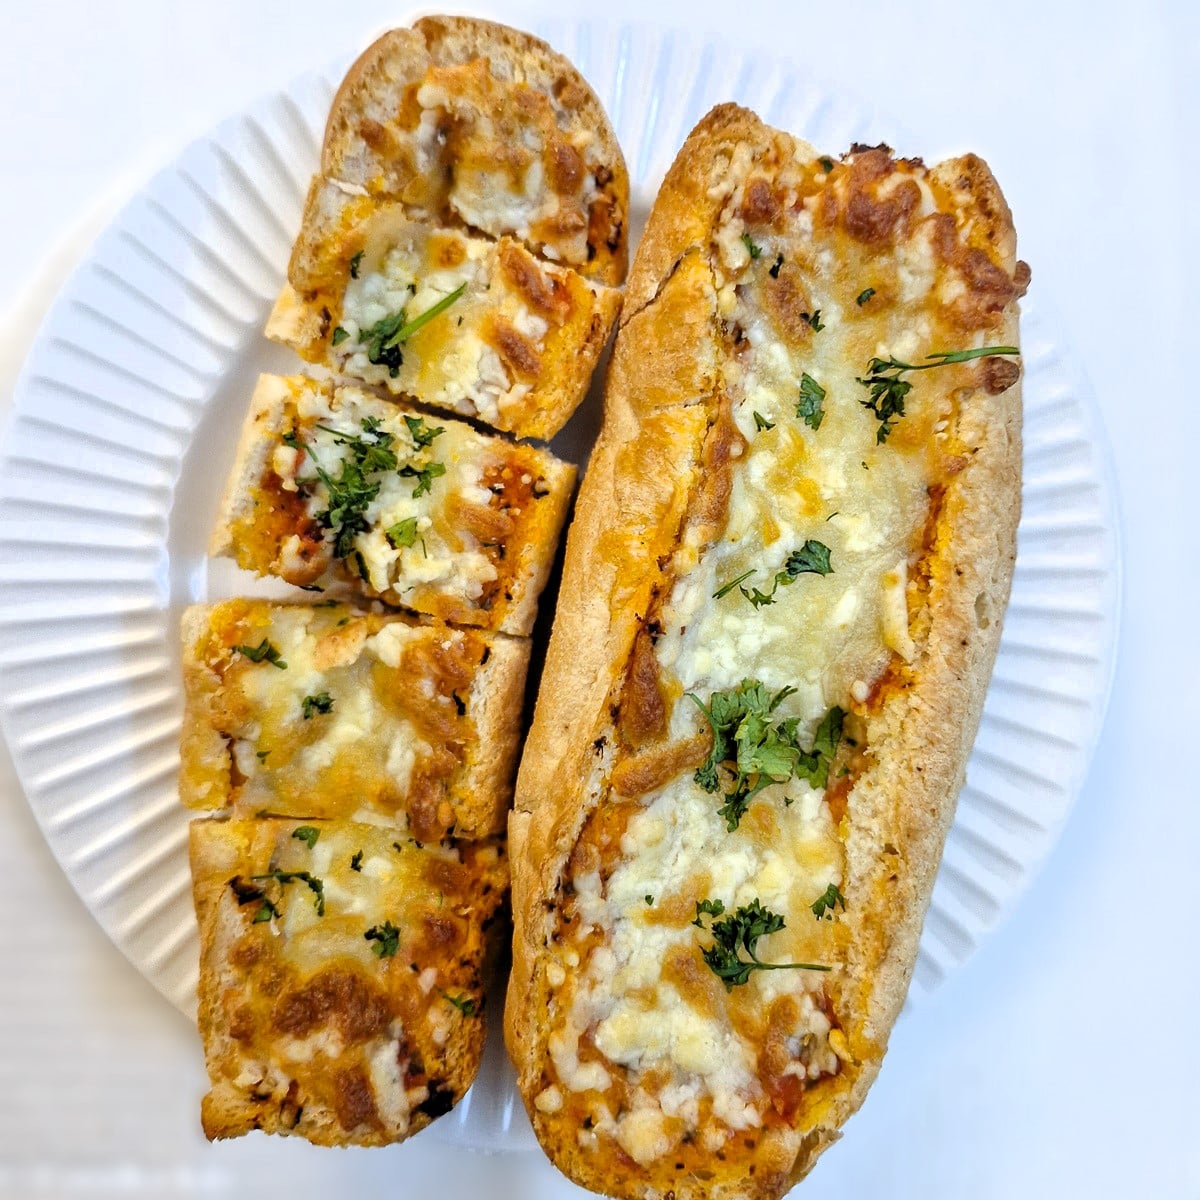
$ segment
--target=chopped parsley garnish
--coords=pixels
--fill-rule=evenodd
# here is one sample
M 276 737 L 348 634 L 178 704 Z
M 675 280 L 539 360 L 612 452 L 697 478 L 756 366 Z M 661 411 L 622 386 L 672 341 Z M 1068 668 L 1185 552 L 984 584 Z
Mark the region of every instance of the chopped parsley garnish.
M 348 331 L 344 327 L 338 326 L 333 331 L 331 339 L 331 344 L 335 347 L 339 345 L 349 337 Z
M 320 830 L 312 826 L 302 826 L 295 829 L 292 834 L 293 838 L 304 842 L 310 850 L 314 847 L 320 836 Z
M 359 334 L 359 344 L 366 344 L 368 360 L 373 364 L 387 367 L 392 378 L 396 377 L 403 362 L 403 355 L 400 347 L 415 333 L 426 324 L 445 311 L 465 293 L 467 286 L 465 282 L 427 309 L 409 321 L 406 308 L 385 317 Z
M 314 894 L 315 900 L 315 908 L 318 916 L 324 916 L 325 910 L 325 903 L 323 881 L 306 871 L 287 872 L 277 870 L 250 877 L 254 880 L 271 879 L 283 885 L 295 881 L 303 881 Z
M 874 413 L 880 423 L 877 432 L 877 444 L 883 444 L 892 432 L 895 420 L 905 416 L 905 400 L 913 385 L 902 377 L 909 372 L 931 369 L 993 355 L 1019 356 L 1018 347 L 994 346 L 966 350 L 931 353 L 925 356 L 928 361 L 916 365 L 903 362 L 892 357 L 885 360 L 874 356 L 868 363 L 867 377 L 857 377 L 857 381 L 869 390 L 870 398 L 859 403 Z
M 240 876 L 236 876 L 229 880 L 229 886 L 233 891 L 239 907 L 255 901 L 260 901 L 260 906 L 252 920 L 254 924 L 267 922 L 278 915 L 278 910 L 272 902 L 266 898 L 263 889 L 246 881 Z
M 416 478 L 418 482 L 412 494 L 414 499 L 430 492 L 433 479 L 445 475 L 447 469 L 443 463 L 433 462 L 420 469 L 407 465 L 399 469 L 399 475 Z
M 652 894 L 646 894 L 644 897 L 644 901 L 647 906 L 652 906 L 654 902 L 654 898 Z
M 465 995 L 453 996 L 439 987 L 439 994 L 450 1004 L 454 1007 L 466 1018 L 470 1018 L 476 1014 L 476 1002 L 472 997 Z
M 719 811 L 731 832 L 736 829 L 755 795 L 773 782 L 785 782 L 792 777 L 805 778 L 814 789 L 826 787 L 830 765 L 841 739 L 845 713 L 839 708 L 830 709 L 818 728 L 810 751 L 800 746 L 797 733 L 798 717 L 772 723 L 771 718 L 781 702 L 796 689 L 786 687 L 772 695 L 759 680 L 747 679 L 733 688 L 711 693 L 707 707 L 694 693 L 687 693 L 704 715 L 713 734 L 713 744 L 706 762 L 694 773 L 694 781 L 708 793 L 720 791 L 722 771 L 732 776 L 732 784 Z
M 740 906 L 731 915 L 725 915 L 724 902 L 705 900 L 697 902 L 695 924 L 703 928 L 700 919 L 705 914 L 715 917 L 709 929 L 714 943 L 701 951 L 704 961 L 730 992 L 736 986 L 745 985 L 755 970 L 796 969 L 826 971 L 832 969 L 824 965 L 805 963 L 763 963 L 756 953 L 757 942 L 763 937 L 785 929 L 784 917 L 765 908 L 756 897 L 747 905 Z
M 233 647 L 234 652 L 241 655 L 254 663 L 261 663 L 265 661 L 279 669 L 287 669 L 287 664 L 282 658 L 279 651 L 268 639 L 264 639 L 258 646 L 238 645 Z
M 397 469 L 398 461 L 393 447 L 394 437 L 381 427 L 379 418 L 368 417 L 361 420 L 362 434 L 349 434 L 324 426 L 317 427 L 333 435 L 334 442 L 349 451 L 342 459 L 336 477 L 321 467 L 311 449 L 316 475 L 328 493 L 327 507 L 315 516 L 322 526 L 334 532 L 334 552 L 338 557 L 347 558 L 354 549 L 354 538 L 370 528 L 364 513 L 378 494 L 382 485 L 381 473 Z
M 834 168 L 834 163 L 833 159 L 827 156 L 821 156 L 817 160 L 826 174 L 831 173 Z
M 769 275 L 773 278 L 778 279 L 784 261 L 784 257 L 780 252 L 777 256 L 775 261 L 768 271 Z
M 323 692 L 318 694 L 305 696 L 302 702 L 303 719 L 309 720 L 316 714 L 328 714 L 333 709 L 334 701 L 328 692 Z
M 836 884 L 830 883 L 826 890 L 810 907 L 815 917 L 819 920 L 824 918 L 833 919 L 834 911 L 839 904 L 844 912 L 846 907 L 845 899 Z
M 381 926 L 373 926 L 365 932 L 364 938 L 373 944 L 371 948 L 373 953 L 379 958 L 392 957 L 397 953 L 399 942 L 399 929 L 388 920 Z
M 775 423 L 766 419 L 758 412 L 754 410 L 753 414 L 756 430 L 761 431 L 771 430 L 775 427 Z
M 814 332 L 819 332 L 826 326 L 821 320 L 821 309 L 816 309 L 811 314 L 803 311 L 800 315 L 810 326 Z
M 260 762 L 265 762 L 270 752 L 269 750 L 260 750 L 255 753 Z
M 720 599 L 733 590 L 754 574 L 753 570 L 748 570 L 724 585 L 711 595 L 716 599 Z
M 819 430 L 824 416 L 823 402 L 826 396 L 826 390 L 805 371 L 801 379 L 800 396 L 796 410 L 796 416 L 815 431 Z
M 745 598 L 756 608 L 774 603 L 775 594 L 779 587 L 791 584 L 802 574 L 809 573 L 824 576 L 833 573 L 830 548 L 820 541 L 809 539 L 798 549 L 789 554 L 780 571 L 776 573 L 769 592 L 764 592 L 758 589 L 738 586 L 754 572 L 747 571 L 714 593 L 714 598 L 720 598 L 737 586 Z
M 755 260 L 759 258 L 762 252 L 762 248 L 758 245 L 754 243 L 749 234 L 745 233 L 740 237 L 751 259 Z
M 870 300 L 876 294 L 876 290 L 872 287 L 866 287 L 856 298 L 856 304 L 860 307 Z
M 410 517 L 394 524 L 385 531 L 385 535 L 391 546 L 395 549 L 403 547 L 411 547 L 415 544 L 417 537 L 417 528 L 418 522 L 416 517 Z
M 350 870 L 357 872 L 361 872 L 363 859 L 364 855 L 362 850 L 358 850 L 352 857 L 350 863 Z
M 364 251 L 360 250 L 351 257 L 349 265 L 350 276 L 356 280 L 359 276 L 359 271 L 364 255 Z
M 428 447 L 439 436 L 445 432 L 444 427 L 429 427 L 423 417 L 415 417 L 405 414 L 404 419 L 412 437 L 416 448 Z

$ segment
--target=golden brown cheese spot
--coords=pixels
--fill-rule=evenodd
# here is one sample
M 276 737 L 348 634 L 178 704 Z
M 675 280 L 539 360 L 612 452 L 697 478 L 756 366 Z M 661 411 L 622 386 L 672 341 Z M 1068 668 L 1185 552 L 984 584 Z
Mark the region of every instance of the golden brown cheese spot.
M 910 178 L 893 184 L 893 175 L 897 167 L 886 147 L 877 147 L 853 155 L 849 163 L 843 228 L 856 240 L 874 246 L 882 246 L 891 241 L 906 239 L 910 236 L 912 219 L 921 202 L 920 187 Z
M 511 286 L 533 309 L 557 324 L 563 324 L 569 319 L 573 305 L 568 288 L 559 280 L 539 268 L 535 260 L 513 242 L 504 239 L 497 247 L 497 257 L 500 270 Z
M 774 275 L 767 271 L 757 284 L 761 305 L 777 335 L 790 345 L 803 344 L 811 339 L 814 332 L 810 323 L 814 305 L 805 284 L 806 273 L 790 257 L 786 259 Z
M 367 1041 L 386 1032 L 391 1019 L 387 998 L 376 987 L 351 970 L 339 967 L 330 967 L 315 976 L 305 984 L 284 994 L 275 1005 L 271 1022 L 277 1031 L 303 1038 L 321 1028 L 332 1026 L 338 1029 L 346 1041 L 353 1043 Z
M 642 796 L 661 787 L 683 771 L 697 767 L 704 761 L 711 745 L 711 733 L 704 733 L 698 737 L 656 746 L 622 759 L 613 769 L 610 783 L 616 793 L 629 798 Z
M 347 1132 L 364 1125 L 379 1128 L 380 1120 L 371 1086 L 361 1067 L 349 1067 L 335 1071 L 332 1079 L 334 1106 L 339 1122 Z
M 507 320 L 499 316 L 493 316 L 485 333 L 486 340 L 494 347 L 504 364 L 512 374 L 525 379 L 534 379 L 541 371 L 541 360 L 536 346 Z
M 741 214 L 747 225 L 769 225 L 773 223 L 781 211 L 780 203 L 771 184 L 765 179 L 758 177 L 748 181 L 744 188 L 741 209 Z
M 724 1007 L 725 1001 L 724 987 L 703 960 L 698 949 L 676 945 L 671 947 L 664 962 L 662 974 L 663 980 L 675 987 L 684 1003 L 692 1010 L 708 1018 L 716 1018 Z
M 665 725 L 666 709 L 661 689 L 658 664 L 650 631 L 643 623 L 635 637 L 620 700 L 619 728 L 628 742 L 636 746 L 661 733 Z

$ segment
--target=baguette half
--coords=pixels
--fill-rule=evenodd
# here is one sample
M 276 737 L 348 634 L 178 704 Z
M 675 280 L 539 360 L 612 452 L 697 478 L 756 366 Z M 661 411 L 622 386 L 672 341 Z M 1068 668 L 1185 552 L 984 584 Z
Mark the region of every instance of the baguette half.
M 777 1198 L 806 1173 L 860 1103 L 878 1070 L 912 973 L 921 927 L 987 686 L 1011 581 L 1020 498 L 1020 404 L 1016 302 L 1028 280 L 1003 196 L 983 161 L 971 155 L 932 167 L 860 145 L 836 161 L 732 105 L 715 108 L 690 135 L 660 190 L 632 270 L 606 391 L 604 425 L 578 500 L 548 656 L 510 818 L 515 932 L 505 1034 L 540 1144 L 566 1175 L 597 1192 L 636 1199 Z

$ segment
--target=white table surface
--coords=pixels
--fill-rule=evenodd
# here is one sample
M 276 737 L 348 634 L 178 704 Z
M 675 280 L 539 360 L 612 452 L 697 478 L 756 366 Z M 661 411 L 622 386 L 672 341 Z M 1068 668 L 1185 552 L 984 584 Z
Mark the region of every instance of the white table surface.
M 1057 850 L 1014 916 L 940 992 L 897 1029 L 880 1083 L 798 1195 L 848 1198 L 1200 1197 L 1200 800 L 1194 747 L 1200 734 L 1197 642 L 1200 538 L 1195 492 L 1200 400 L 1194 357 L 1200 320 L 1200 172 L 1194 147 L 1200 108 L 1200 20 L 1193 3 L 1017 0 L 1002 6 L 931 0 L 831 3 L 607 0 L 602 15 L 711 28 L 840 81 L 919 134 L 927 156 L 975 148 L 991 162 L 1010 199 L 1026 257 L 1090 374 L 1112 440 L 1124 514 L 1125 606 L 1115 693 L 1091 775 Z M 513 1196 L 523 1200 L 576 1195 L 537 1154 L 489 1158 L 447 1149 L 427 1136 L 388 1151 L 318 1151 L 302 1143 L 257 1137 L 209 1148 L 197 1129 L 204 1068 L 196 1035 L 109 944 L 70 889 L 42 841 L 0 747 L 0 1198 L 225 1195 L 268 1186 L 274 1196 Z M 296 0 L 63 0 L 35 4 L 0 1 L 0 228 L 7 231 L 0 276 L 0 405 L 43 305 L 96 219 L 192 136 L 271 87 L 408 15 L 402 5 Z M 542 10 L 521 2 L 472 10 L 520 25 Z

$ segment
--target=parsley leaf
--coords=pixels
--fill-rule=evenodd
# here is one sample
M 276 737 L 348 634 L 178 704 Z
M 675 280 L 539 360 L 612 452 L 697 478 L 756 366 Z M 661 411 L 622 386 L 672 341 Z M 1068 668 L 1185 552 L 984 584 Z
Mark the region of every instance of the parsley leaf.
M 359 344 L 366 344 L 368 361 L 373 364 L 387 367 L 392 378 L 396 377 L 403 362 L 403 355 L 400 347 L 415 333 L 426 324 L 445 311 L 465 293 L 467 286 L 466 282 L 439 300 L 428 309 L 409 320 L 406 309 L 390 314 L 359 334 Z
M 780 571 L 776 574 L 769 592 L 764 592 L 756 588 L 739 587 L 742 594 L 756 609 L 774 603 L 776 590 L 781 586 L 785 586 L 795 581 L 801 574 L 812 573 L 824 576 L 833 573 L 830 548 L 820 541 L 809 539 L 798 549 L 789 554 Z M 714 598 L 719 598 L 750 576 L 753 572 L 748 571 L 714 594 Z
M 895 420 L 905 415 L 905 400 L 913 385 L 902 377 L 908 372 L 926 370 L 993 355 L 1020 356 L 1018 347 L 994 346 L 966 350 L 930 353 L 925 356 L 928 361 L 916 365 L 903 362 L 891 356 L 886 360 L 875 356 L 869 360 L 866 377 L 857 377 L 856 381 L 868 389 L 870 398 L 859 402 L 873 412 L 880 423 L 877 433 L 877 444 L 884 444 L 892 431 Z
M 350 863 L 350 870 L 357 872 L 361 872 L 363 859 L 364 855 L 362 850 L 358 850 L 352 857 Z
M 821 309 L 816 309 L 811 313 L 803 312 L 800 314 L 802 319 L 806 321 L 815 332 L 819 332 L 826 326 L 821 320 Z
M 351 257 L 349 265 L 349 270 L 351 278 L 357 279 L 364 254 L 364 251 L 360 250 Z
M 753 414 L 756 430 L 761 431 L 771 430 L 775 427 L 775 423 L 766 419 L 758 412 L 754 410 Z
M 416 542 L 418 521 L 416 517 L 410 517 L 394 524 L 385 531 L 385 535 L 388 541 L 395 550 L 403 547 L 412 547 Z
M 810 907 L 815 917 L 819 920 L 824 918 L 833 919 L 835 907 L 840 906 L 844 912 L 846 907 L 845 899 L 836 884 L 830 883 L 825 891 Z
M 701 951 L 704 961 L 730 992 L 736 986 L 745 985 L 755 970 L 796 969 L 827 971 L 832 968 L 823 965 L 806 963 L 763 963 L 756 953 L 757 942 L 763 937 L 785 929 L 784 917 L 763 906 L 757 897 L 747 905 L 740 906 L 730 915 L 723 915 L 725 906 L 719 901 L 701 901 L 697 903 L 696 925 L 701 925 L 700 916 L 706 913 L 717 916 L 709 930 L 714 943 Z
M 784 257 L 781 252 L 777 256 L 775 261 L 768 271 L 769 275 L 773 278 L 778 279 L 782 267 L 784 263 Z
M 246 881 L 240 876 L 234 876 L 228 883 L 236 898 L 239 907 L 255 901 L 260 901 L 260 906 L 252 920 L 252 924 L 264 923 L 278 915 L 278 908 L 266 897 L 262 888 Z
M 872 287 L 866 287 L 856 298 L 856 304 L 860 307 L 870 300 L 876 294 L 876 290 Z
M 412 494 L 414 499 L 430 492 L 433 479 L 445 475 L 447 469 L 443 463 L 433 462 L 420 469 L 407 465 L 399 469 L 399 475 L 418 478 L 418 482 Z
M 817 160 L 826 174 L 831 173 L 834 168 L 834 162 L 832 158 L 828 156 L 821 156 Z
M 712 598 L 716 599 L 720 599 L 736 588 L 747 579 L 753 575 L 753 570 L 748 570 L 729 582 L 719 588 L 712 594 Z
M 374 943 L 371 947 L 373 953 L 379 958 L 392 957 L 397 953 L 399 942 L 399 929 L 388 920 L 381 926 L 373 926 L 364 933 L 364 939 Z
M 404 419 L 412 437 L 416 448 L 428 447 L 439 436 L 445 432 L 444 427 L 429 427 L 423 417 L 415 417 L 405 414 Z
M 276 870 L 266 873 L 252 876 L 252 880 L 272 879 L 283 885 L 295 881 L 304 882 L 314 894 L 316 911 L 318 916 L 325 916 L 325 903 L 323 881 L 306 871 L 290 872 Z
M 651 894 L 646 894 L 644 897 L 644 901 L 647 906 L 652 906 L 654 902 L 654 896 Z
M 292 834 L 293 838 L 304 842 L 310 850 L 314 847 L 320 835 L 320 830 L 312 826 L 302 826 L 295 829 Z
M 744 233 L 740 238 L 746 248 L 752 261 L 759 258 L 762 252 L 762 248 L 753 241 L 748 233 Z
M 308 720 L 315 714 L 328 714 L 332 710 L 334 701 L 327 691 L 317 694 L 304 697 L 302 704 L 303 719 Z
M 265 661 L 279 669 L 287 669 L 287 663 L 282 659 L 279 651 L 268 639 L 264 639 L 258 646 L 238 645 L 233 647 L 234 652 L 239 654 L 254 663 L 261 663 Z
M 714 739 L 707 760 L 694 772 L 694 782 L 709 794 L 720 791 L 722 770 L 732 776 L 732 789 L 724 794 L 725 803 L 719 810 L 731 832 L 736 830 L 755 795 L 772 782 L 786 782 L 792 776 L 805 779 L 816 789 L 827 786 L 829 768 L 842 737 L 844 713 L 839 707 L 831 709 L 818 727 L 811 750 L 804 750 L 797 738 L 798 719 L 793 718 L 772 724 L 771 718 L 781 702 L 796 689 L 786 687 L 772 695 L 760 681 L 746 678 L 737 687 L 712 693 L 707 706 L 693 693 L 687 693 L 706 718 Z
M 472 997 L 465 995 L 453 996 L 439 987 L 439 994 L 466 1018 L 476 1015 L 476 1002 Z
M 335 347 L 339 345 L 349 337 L 348 331 L 343 326 L 337 326 L 333 331 L 331 339 L 331 344 Z
M 815 431 L 819 430 L 824 416 L 823 402 L 826 396 L 826 390 L 805 371 L 801 378 L 800 397 L 796 410 L 796 416 Z
M 361 420 L 362 434 L 350 434 L 325 426 L 317 426 L 333 436 L 335 444 L 345 447 L 349 452 L 342 458 L 336 477 L 316 463 L 316 456 L 308 449 L 314 460 L 316 476 L 327 491 L 327 507 L 315 515 L 322 526 L 334 532 L 334 553 L 341 558 L 348 557 L 353 550 L 355 537 L 371 528 L 364 514 L 381 489 L 383 473 L 398 468 L 393 435 L 380 427 L 380 419 L 369 417 Z

